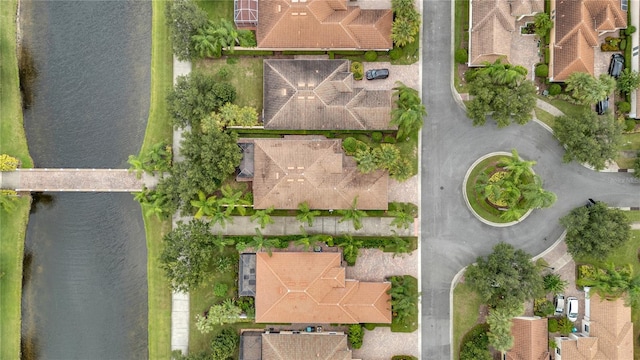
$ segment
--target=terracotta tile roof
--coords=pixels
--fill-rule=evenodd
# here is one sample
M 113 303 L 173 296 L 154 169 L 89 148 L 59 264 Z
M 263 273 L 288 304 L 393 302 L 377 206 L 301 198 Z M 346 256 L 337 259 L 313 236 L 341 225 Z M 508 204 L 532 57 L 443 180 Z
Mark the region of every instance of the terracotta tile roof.
M 627 27 L 627 17 L 626 12 L 622 11 L 619 0 L 555 0 L 555 15 L 553 33 L 553 47 L 551 51 L 551 62 L 550 71 L 552 81 L 564 81 L 573 72 L 585 72 L 594 75 L 594 53 L 599 45 L 598 40 L 599 33 Z
M 257 43 L 259 48 L 318 48 L 377 49 L 391 49 L 393 45 L 391 38 L 391 30 L 393 18 L 393 13 L 391 9 L 362 9 L 357 6 L 348 6 L 347 0 L 260 0 L 258 7 Z
M 325 360 L 352 360 L 352 354 L 347 345 L 347 335 L 340 335 L 318 334 L 262 334 L 262 360 L 306 360 L 310 359 Z
M 548 360 L 550 355 L 548 341 L 547 318 L 514 318 L 512 321 L 511 333 L 514 338 L 514 346 L 506 355 L 506 360 Z
M 471 66 L 478 66 L 487 61 L 492 62 L 503 56 L 507 63 L 511 49 L 511 37 L 515 30 L 515 18 L 510 15 L 510 6 L 507 0 L 471 0 L 471 8 L 470 51 L 469 57 Z
M 253 180 L 254 208 L 263 209 L 273 206 L 277 209 L 297 209 L 298 205 L 306 201 L 312 209 L 347 209 L 351 207 L 354 197 L 358 197 L 357 207 L 364 210 L 379 209 L 388 209 L 388 172 L 379 170 L 366 174 L 359 173 L 354 159 L 343 154 L 340 140 L 303 137 L 295 139 L 254 139 L 254 175 Z M 244 139 L 240 141 L 251 141 Z
M 271 257 L 266 253 L 257 253 L 256 310 L 256 323 L 341 323 L 345 324 L 362 323 L 391 323 L 390 296 L 385 292 L 391 287 L 390 283 L 371 283 L 344 279 L 344 270 L 341 266 L 341 253 L 316 253 L 308 252 L 302 253 L 274 252 Z
M 516 17 L 535 14 L 544 11 L 544 0 L 508 0 L 510 4 L 511 11 L 511 15 Z
M 264 60 L 264 102 L 263 121 L 266 129 L 302 129 L 313 130 L 336 129 L 365 130 L 394 128 L 388 124 L 391 120 L 392 98 L 392 90 L 366 90 L 356 85 L 349 69 L 349 62 L 345 60 Z
M 562 360 L 605 360 L 609 359 L 598 349 L 598 339 L 591 337 L 582 337 L 575 339 L 562 341 L 561 348 L 561 352 Z
M 631 321 L 631 308 L 624 305 L 624 299 L 618 299 L 614 301 L 601 300 L 597 294 L 593 294 L 590 299 L 590 336 L 598 338 L 599 348 L 608 360 L 620 360 L 633 358 L 633 324 Z

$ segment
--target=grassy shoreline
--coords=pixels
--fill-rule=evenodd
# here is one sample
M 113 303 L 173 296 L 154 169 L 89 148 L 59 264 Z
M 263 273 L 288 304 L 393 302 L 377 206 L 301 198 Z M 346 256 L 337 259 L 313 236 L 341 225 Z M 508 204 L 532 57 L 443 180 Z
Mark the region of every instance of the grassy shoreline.
M 0 359 L 20 359 L 21 310 L 22 278 L 24 242 L 31 200 L 30 196 L 24 196 L 18 200 L 15 210 L 10 213 L 0 209 L 0 279 Z M 20 159 L 23 167 L 33 167 L 33 163 L 29 153 L 24 130 L 18 72 L 17 45 L 17 24 L 16 20 L 18 1 L 14 0 L 3 1 L 4 11 L 0 12 L 0 51 L 3 55 L 0 59 L 0 107 L 3 111 L 0 123 L 0 153 L 5 153 Z
M 171 355 L 171 293 L 168 281 L 164 273 L 159 266 L 159 258 L 162 251 L 162 240 L 165 234 L 171 230 L 171 220 L 160 221 L 154 216 L 145 216 L 146 209 L 143 205 L 142 210 L 146 236 L 147 250 L 148 306 L 148 354 L 150 359 L 169 359 Z M 152 42 L 150 103 L 149 116 L 144 140 L 141 149 L 141 153 L 147 152 L 153 145 L 162 141 L 172 144 L 172 126 L 167 113 L 165 100 L 167 92 L 172 87 L 173 71 L 173 64 L 169 38 L 165 18 L 165 2 L 152 2 Z

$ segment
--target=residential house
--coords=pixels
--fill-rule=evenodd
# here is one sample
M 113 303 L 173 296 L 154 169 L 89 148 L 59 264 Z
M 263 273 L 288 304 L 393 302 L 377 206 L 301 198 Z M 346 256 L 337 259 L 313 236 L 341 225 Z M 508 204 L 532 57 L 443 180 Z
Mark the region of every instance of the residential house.
M 563 82 L 574 72 L 583 72 L 594 75 L 595 57 L 601 43 L 600 37 L 611 32 L 612 36 L 619 30 L 627 27 L 627 12 L 622 9 L 621 0 L 551 0 L 551 16 L 554 23 L 550 40 L 550 53 L 549 76 L 550 81 Z
M 507 360 L 548 360 L 550 357 L 548 339 L 548 335 L 547 318 L 533 317 L 515 317 L 512 321 L 511 333 L 514 339 L 514 344 L 511 350 L 506 353 L 504 359 Z
M 297 209 L 300 203 L 307 202 L 311 209 L 349 209 L 357 196 L 357 208 L 365 210 L 378 209 L 386 210 L 388 206 L 388 173 L 380 169 L 364 175 L 358 170 L 355 159 L 343 153 L 341 139 L 329 139 L 319 136 L 286 136 L 285 138 L 257 139 L 240 139 L 239 144 L 244 152 L 237 181 L 252 181 L 254 209 L 265 209 L 273 206 L 277 209 Z
M 557 347 L 555 353 L 555 360 L 594 359 L 625 360 L 634 358 L 633 335 L 633 324 L 631 320 L 631 308 L 624 305 L 624 299 L 618 299 L 613 301 L 602 299 L 596 294 L 589 296 L 589 292 L 586 288 L 587 296 L 585 303 L 585 314 L 582 323 L 582 332 L 571 334 L 567 337 L 555 337 Z
M 392 90 L 366 90 L 353 79 L 348 60 L 270 60 L 264 59 L 263 120 L 265 129 L 312 130 L 375 130 L 396 128 L 390 125 L 392 104 Z
M 347 335 L 341 332 L 321 333 L 313 333 L 282 331 L 277 333 L 269 332 L 245 331 L 240 338 L 240 360 L 306 360 L 310 359 L 327 360 L 354 360 L 352 357 L 352 352 L 348 347 Z
M 361 323 L 391 323 L 392 317 L 389 290 L 392 285 L 388 282 L 364 282 L 356 280 L 346 279 L 345 269 L 342 265 L 342 254 L 338 252 L 275 252 L 271 254 L 260 252 L 255 255 L 255 323 L 262 323 L 352 324 Z M 238 289 L 246 292 L 248 289 Z
M 531 17 L 536 14 L 544 11 L 544 0 L 470 0 L 470 8 L 469 27 L 470 31 L 469 44 L 469 66 L 481 66 L 487 62 L 492 63 L 499 59 L 510 64 L 512 41 L 513 36 L 519 36 L 519 30 L 516 26 L 516 22 L 526 17 Z
M 387 8 L 361 8 L 358 2 L 343 0 L 261 0 L 255 3 L 245 0 L 235 0 L 236 14 L 243 14 L 242 10 L 247 9 L 247 17 L 236 16 L 236 26 L 241 27 L 256 27 L 257 48 L 284 49 L 332 49 L 387 50 L 392 48 L 391 32 L 393 19 L 393 12 L 390 7 L 390 3 L 372 3 L 376 5 L 383 4 Z M 258 7 L 253 13 L 257 15 L 257 22 L 244 20 L 252 14 L 254 5 Z

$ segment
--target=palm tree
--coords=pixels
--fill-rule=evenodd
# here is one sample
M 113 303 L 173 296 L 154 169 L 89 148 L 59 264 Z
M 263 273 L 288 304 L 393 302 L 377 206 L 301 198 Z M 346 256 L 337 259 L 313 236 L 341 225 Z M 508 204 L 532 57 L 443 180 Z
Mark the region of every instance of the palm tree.
M 640 291 L 637 287 L 640 285 L 640 277 L 633 277 L 633 272 L 631 264 L 625 266 L 617 269 L 613 263 L 605 265 L 604 269 L 598 269 L 593 278 L 581 278 L 576 282 L 581 286 L 589 286 L 603 298 L 610 299 L 616 299 L 621 297 L 627 292 L 636 293 Z
M 568 281 L 562 280 L 559 274 L 549 274 L 544 276 L 543 280 L 544 284 L 544 289 L 548 292 L 555 294 L 563 293 L 564 290 L 568 284 Z
M 501 167 L 508 172 L 508 175 L 506 181 L 510 181 L 517 185 L 521 183 L 522 178 L 523 174 L 525 176 L 532 174 L 531 167 L 536 164 L 536 161 L 526 161 L 520 158 L 518 153 L 516 149 L 512 149 L 512 156 L 503 158 L 496 164 Z
M 393 235 L 392 236 L 393 245 L 394 249 L 394 253 L 393 257 L 394 257 L 399 254 L 402 254 L 409 253 L 409 241 L 397 235 L 397 234 L 393 229 L 392 231 Z
M 261 232 L 259 228 L 255 228 L 256 236 L 253 236 L 252 239 L 246 246 L 251 247 L 254 251 L 259 252 L 265 250 L 271 257 L 272 253 L 272 249 L 280 244 L 280 240 L 276 238 L 265 238 Z
M 389 170 L 395 167 L 400 159 L 400 150 L 395 146 L 391 144 L 382 144 L 376 148 L 372 151 L 375 162 L 378 168 Z
M 487 74 L 495 84 L 511 86 L 516 86 L 526 79 L 527 69 L 519 65 L 502 64 L 500 58 L 492 64 L 485 61 L 485 67 L 479 70 L 479 74 Z
M 230 216 L 234 209 L 237 209 L 239 214 L 243 216 L 246 214 L 246 205 L 250 205 L 250 203 L 242 198 L 242 191 L 234 192 L 230 185 L 224 185 L 221 189 L 223 196 L 218 202 L 220 205 L 228 207 L 225 209 Z
M 194 218 L 199 219 L 203 216 L 212 216 L 216 210 L 218 206 L 217 200 L 215 196 L 211 196 L 207 197 L 202 191 L 198 191 L 198 200 L 191 200 L 190 204 L 197 209 L 197 211 L 194 216 Z
M 222 234 L 218 233 L 218 235 L 212 239 L 213 244 L 217 249 L 219 253 L 223 252 L 226 246 L 230 246 L 234 245 L 234 240 L 229 238 L 225 238 Z
M 305 202 L 298 204 L 298 213 L 296 217 L 299 221 L 303 223 L 307 223 L 309 227 L 313 226 L 314 218 L 322 213 L 318 210 L 311 210 L 307 202 Z
M 357 210 L 357 202 L 358 196 L 356 196 L 352 202 L 352 206 L 348 209 L 338 210 L 338 213 L 343 217 L 338 221 L 341 223 L 345 221 L 350 221 L 353 223 L 355 231 L 362 228 L 362 218 L 368 216 L 366 212 L 361 210 Z
M 225 227 L 227 222 L 231 223 L 234 221 L 233 220 L 232 216 L 222 209 L 222 207 L 218 204 L 213 209 L 212 213 L 209 215 L 211 219 L 211 223 L 214 224 L 219 223 L 223 228 Z
M 522 186 L 522 195 L 524 199 L 526 208 L 531 209 L 547 208 L 553 205 L 557 199 L 557 197 L 553 192 L 547 191 L 542 188 L 542 179 L 538 176 L 533 176 L 533 181 L 530 183 Z
M 197 33 L 191 37 L 192 43 L 194 44 L 194 48 L 198 53 L 200 57 L 211 57 L 215 55 L 217 57 L 221 56 L 221 50 L 223 49 L 217 47 L 215 32 L 215 28 L 212 22 L 209 20 L 209 25 L 199 29 Z
M 221 50 L 225 49 L 232 53 L 234 52 L 234 48 L 236 44 L 239 44 L 239 38 L 238 31 L 236 30 L 231 22 L 223 18 L 219 23 L 215 25 L 216 27 L 214 31 L 216 43 L 216 46 Z M 218 52 L 219 56 L 222 54 Z
M 148 167 L 152 170 L 163 171 L 168 170 L 171 164 L 171 157 L 170 148 L 167 144 L 163 142 L 158 143 L 154 144 L 147 154 L 146 158 L 149 163 Z
M 136 175 L 137 178 L 140 179 L 142 174 L 145 170 L 145 166 L 144 162 L 142 158 L 134 155 L 129 155 L 127 162 L 131 165 L 129 169 L 129 172 L 135 171 Z
M 391 38 L 397 47 L 404 47 L 415 40 L 415 27 L 408 18 L 402 17 L 397 17 L 393 22 L 392 29 Z
M 408 211 L 407 207 L 399 204 L 395 204 L 395 210 L 388 211 L 389 215 L 394 216 L 394 220 L 390 223 L 399 229 L 408 229 L 414 222 L 414 216 Z
M 406 137 L 416 140 L 419 131 L 423 125 L 423 117 L 427 115 L 426 109 L 422 103 L 417 90 L 409 87 L 400 82 L 394 88 L 394 95 L 399 96 L 396 101 L 397 107 L 393 109 L 391 115 L 392 119 L 390 125 L 398 126 L 397 139 L 403 139 Z
M 253 221 L 258 220 L 258 223 L 263 230 L 267 225 L 275 223 L 274 222 L 270 215 L 274 210 L 274 207 L 272 206 L 268 208 L 263 210 L 258 210 L 251 216 L 251 220 Z
M 359 252 L 359 248 L 363 246 L 363 241 L 359 239 L 355 239 L 349 234 L 345 234 L 343 239 L 338 245 L 341 249 L 342 247 L 344 260 L 351 265 L 355 264 Z
M 303 246 L 304 250 L 308 251 L 310 247 L 314 246 L 318 243 L 321 242 L 323 235 L 318 234 L 310 236 L 309 235 L 306 231 L 303 226 L 300 226 L 301 238 L 295 240 L 294 244 L 297 246 Z
M 354 157 L 357 163 L 357 167 L 360 172 L 364 174 L 370 173 L 377 168 L 376 160 L 370 150 L 366 150 L 358 149 Z

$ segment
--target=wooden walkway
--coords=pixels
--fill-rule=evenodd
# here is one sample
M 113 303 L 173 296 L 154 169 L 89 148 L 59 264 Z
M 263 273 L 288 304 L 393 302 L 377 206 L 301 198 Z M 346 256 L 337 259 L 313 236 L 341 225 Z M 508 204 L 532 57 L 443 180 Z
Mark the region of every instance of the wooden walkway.
M 54 169 L 42 168 L 40 169 L 17 169 L 16 171 L 0 173 L 0 188 L 13 189 L 17 191 L 42 192 L 137 192 L 142 190 L 145 185 L 148 189 L 157 186 L 158 178 L 144 173 L 140 179 L 136 179 L 136 174 L 125 169 Z

